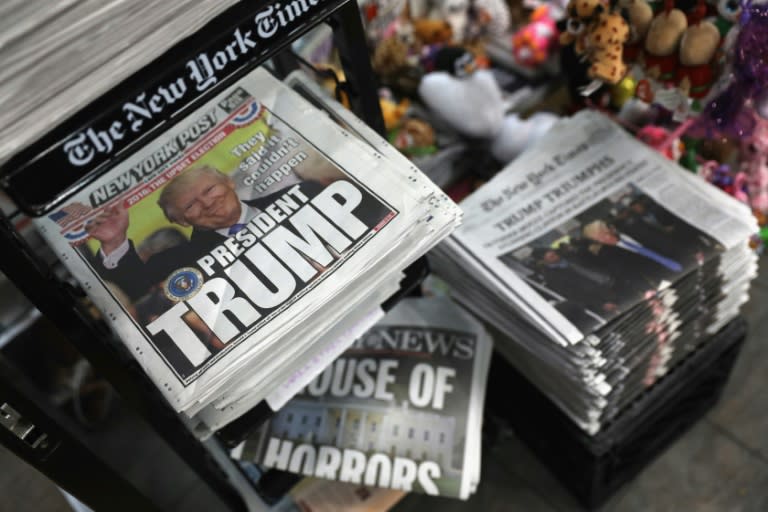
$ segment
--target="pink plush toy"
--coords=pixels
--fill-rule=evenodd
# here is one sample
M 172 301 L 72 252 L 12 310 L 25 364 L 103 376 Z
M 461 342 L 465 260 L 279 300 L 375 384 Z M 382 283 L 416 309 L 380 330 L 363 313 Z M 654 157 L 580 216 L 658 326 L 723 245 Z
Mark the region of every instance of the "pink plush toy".
M 646 125 L 635 134 L 637 138 L 668 158 L 675 161 L 679 160 L 684 150 L 684 146 L 680 140 L 676 135 L 665 128 L 654 125 Z
M 741 161 L 740 170 L 746 174 L 747 180 L 747 188 L 751 207 L 763 213 L 768 212 L 768 120 L 754 113 L 755 125 L 751 134 L 741 138 Z
M 746 204 L 750 204 L 748 192 L 748 182 L 747 175 L 743 172 L 732 173 L 729 165 L 720 163 L 713 160 L 709 160 L 702 163 L 698 169 L 698 174 L 707 181 Z
M 559 34 L 554 20 L 551 15 L 549 5 L 541 5 L 533 11 L 530 17 L 530 22 L 512 35 L 512 51 L 515 61 L 526 67 L 535 67 L 544 63 L 552 53 L 558 40 Z

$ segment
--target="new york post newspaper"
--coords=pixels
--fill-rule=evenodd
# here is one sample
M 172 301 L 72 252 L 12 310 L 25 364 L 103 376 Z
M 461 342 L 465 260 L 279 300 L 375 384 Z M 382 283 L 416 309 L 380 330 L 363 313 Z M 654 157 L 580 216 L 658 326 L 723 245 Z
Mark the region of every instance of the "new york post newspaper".
M 364 144 L 350 137 L 263 70 L 258 68 L 105 173 L 47 216 L 34 219 L 39 230 L 80 283 L 129 350 L 177 410 L 200 411 L 246 376 L 263 375 L 252 387 L 254 396 L 264 396 L 278 384 L 270 380 L 270 370 L 284 369 L 308 354 L 308 345 L 343 316 L 344 307 L 362 307 L 363 300 L 345 300 L 343 292 L 355 283 L 358 296 L 384 300 L 370 291 L 388 279 L 390 293 L 402 269 L 420 254 L 418 239 L 437 241 L 424 233 L 443 232 L 442 219 L 424 187 L 409 187 L 408 173 Z M 335 312 L 319 319 L 316 313 L 336 300 Z M 288 333 L 306 334 L 294 343 L 279 343 Z M 137 116 L 134 108 L 126 110 L 125 127 Z M 134 102 L 151 111 L 146 94 Z M 370 290 L 359 283 L 368 272 Z M 401 268 L 389 270 L 384 263 L 390 261 Z

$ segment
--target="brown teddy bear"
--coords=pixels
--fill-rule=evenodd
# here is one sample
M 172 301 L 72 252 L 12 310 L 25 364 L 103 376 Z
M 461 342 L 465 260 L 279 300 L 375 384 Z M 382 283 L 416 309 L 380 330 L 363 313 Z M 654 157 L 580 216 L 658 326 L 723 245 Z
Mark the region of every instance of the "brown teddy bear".
M 412 21 L 414 30 L 414 34 L 418 42 L 424 45 L 441 44 L 448 44 L 453 39 L 453 32 L 450 24 L 445 20 L 421 18 Z

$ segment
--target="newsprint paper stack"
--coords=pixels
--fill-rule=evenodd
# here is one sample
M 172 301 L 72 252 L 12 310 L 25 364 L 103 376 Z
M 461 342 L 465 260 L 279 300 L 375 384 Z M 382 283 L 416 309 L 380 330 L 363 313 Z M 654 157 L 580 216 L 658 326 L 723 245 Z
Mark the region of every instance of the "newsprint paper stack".
M 399 289 L 403 269 L 450 233 L 460 221 L 461 211 L 415 167 L 388 157 L 348 133 L 263 69 L 256 69 L 109 171 L 50 214 L 35 220 L 38 228 L 89 295 L 102 314 L 174 408 L 190 417 L 201 436 L 211 434 L 264 400 L 273 409 L 277 409 L 383 315 L 379 305 Z M 88 148 L 73 138 L 70 149 L 73 156 L 87 158 Z
M 457 299 L 504 334 L 497 337 L 497 349 L 523 374 L 546 394 L 586 432 L 593 434 L 735 315 L 747 298 L 750 282 L 756 274 L 756 256 L 747 243 L 758 227 L 749 208 L 646 147 L 599 113 L 583 112 L 559 123 L 541 140 L 460 204 L 466 214 L 463 226 L 434 250 L 433 270 L 451 284 Z
M 481 323 L 446 297 L 436 298 L 409 298 L 402 301 L 258 431 L 232 451 L 235 458 L 302 475 L 362 485 L 467 499 L 475 490 L 480 479 L 482 417 L 486 383 L 492 348 L 491 340 Z

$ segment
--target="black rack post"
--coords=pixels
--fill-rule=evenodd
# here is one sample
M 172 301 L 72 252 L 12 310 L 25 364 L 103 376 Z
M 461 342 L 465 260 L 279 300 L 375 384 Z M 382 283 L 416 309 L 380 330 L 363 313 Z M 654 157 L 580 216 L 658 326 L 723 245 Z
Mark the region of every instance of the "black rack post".
M 333 30 L 335 42 L 338 49 L 347 84 L 347 91 L 352 109 L 358 116 L 380 135 L 385 136 L 385 128 L 378 96 L 378 84 L 372 67 L 360 11 L 356 2 L 347 2 L 330 18 L 330 23 Z

